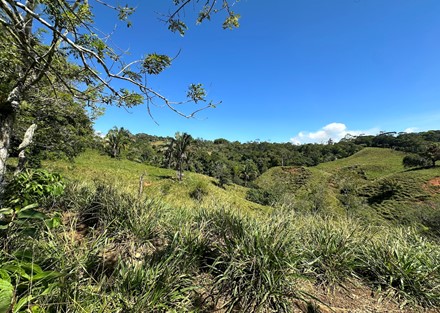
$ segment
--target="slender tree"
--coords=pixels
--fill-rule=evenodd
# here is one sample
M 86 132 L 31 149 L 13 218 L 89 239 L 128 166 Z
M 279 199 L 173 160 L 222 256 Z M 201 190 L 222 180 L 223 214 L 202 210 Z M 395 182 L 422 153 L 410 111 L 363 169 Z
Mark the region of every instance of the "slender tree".
M 176 133 L 175 138 L 175 157 L 176 161 L 179 181 L 181 181 L 183 176 L 183 172 L 184 164 L 188 162 L 189 158 L 189 149 L 190 145 L 193 140 L 192 136 L 186 133 Z

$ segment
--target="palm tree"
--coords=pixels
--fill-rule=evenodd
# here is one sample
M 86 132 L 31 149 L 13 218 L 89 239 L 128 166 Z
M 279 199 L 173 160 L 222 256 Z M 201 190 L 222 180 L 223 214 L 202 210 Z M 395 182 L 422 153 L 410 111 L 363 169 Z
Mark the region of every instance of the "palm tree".
M 192 136 L 186 133 L 181 133 L 177 132 L 174 139 L 173 137 L 166 145 L 164 151 L 165 165 L 166 163 L 167 168 L 174 166 L 178 173 L 178 178 L 180 182 L 183 176 L 183 172 L 184 164 L 188 162 L 189 154 L 189 147 L 193 139 Z
M 105 138 L 106 145 L 108 149 L 111 156 L 111 157 L 116 158 L 120 157 L 121 151 L 127 147 L 130 140 L 131 134 L 128 130 L 124 129 L 123 127 L 119 128 L 115 126 L 108 132 Z
M 188 149 L 193 139 L 192 136 L 186 133 L 180 134 L 181 133 L 176 133 L 175 138 L 176 138 L 175 143 L 176 149 L 175 147 L 176 154 L 177 168 L 179 181 L 183 180 L 182 179 L 183 173 L 183 164 L 188 162 L 189 157 L 189 153 Z

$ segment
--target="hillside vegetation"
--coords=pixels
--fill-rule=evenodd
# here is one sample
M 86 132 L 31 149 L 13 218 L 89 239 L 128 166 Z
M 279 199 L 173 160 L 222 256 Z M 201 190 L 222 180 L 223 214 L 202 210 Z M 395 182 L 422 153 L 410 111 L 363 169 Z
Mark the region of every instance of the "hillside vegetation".
M 380 148 L 366 148 L 361 151 L 347 158 L 320 164 L 314 168 L 294 167 L 279 167 L 270 169 L 256 180 L 256 185 L 260 188 L 274 194 L 281 200 L 277 206 L 288 205 L 297 210 L 304 206 L 309 210 L 321 211 L 331 215 L 337 215 L 342 214 L 358 218 L 367 223 L 406 225 L 416 226 L 428 236 L 438 236 L 440 224 L 439 202 L 440 198 L 439 180 L 440 176 L 440 168 L 405 169 L 402 164 L 403 152 Z
M 9 202 L 15 209 L 9 224 L 2 226 L 0 271 L 3 294 L 0 307 L 33 312 L 350 312 L 437 312 L 440 305 L 440 247 L 438 243 L 439 215 L 438 199 L 440 170 L 436 168 L 413 170 L 405 170 L 401 165 L 403 154 L 389 149 L 366 148 L 351 157 L 321 164 L 315 167 L 272 167 L 247 187 L 230 184 L 220 187 L 217 179 L 185 171 L 183 180 L 179 181 L 175 171 L 105 156 L 94 150 L 87 151 L 71 162 L 59 160 L 43 162 L 44 168 L 61 173 L 65 179 L 43 171 L 28 171 L 20 174 L 11 186 Z M 142 194 L 138 192 L 141 178 Z

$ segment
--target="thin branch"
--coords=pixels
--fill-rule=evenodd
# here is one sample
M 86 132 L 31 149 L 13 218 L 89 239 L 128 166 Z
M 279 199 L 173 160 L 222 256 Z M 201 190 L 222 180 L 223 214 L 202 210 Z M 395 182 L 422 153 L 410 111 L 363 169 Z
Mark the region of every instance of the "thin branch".
M 169 20 L 172 20 L 175 16 L 179 14 L 179 13 L 186 5 L 192 1 L 193 0 L 186 0 L 186 1 L 182 3 L 176 11 L 174 11 L 174 12 L 169 18 Z
M 95 52 L 83 46 L 77 44 L 54 26 L 48 22 L 43 18 L 18 1 L 14 1 L 15 5 L 23 10 L 37 20 L 43 25 L 55 33 L 66 43 L 77 52 L 81 60 L 83 67 L 87 71 L 98 81 L 113 94 L 123 101 L 124 97 L 109 84 L 112 79 L 116 79 L 128 82 L 138 87 L 141 92 L 146 96 L 147 103 L 152 99 L 150 95 L 151 94 L 160 99 L 165 103 L 168 108 L 177 114 L 186 118 L 190 118 L 194 116 L 194 114 L 212 106 L 211 104 L 188 115 L 176 109 L 173 105 L 181 102 L 172 103 L 166 97 L 143 84 L 136 81 L 129 77 L 123 76 L 119 73 L 116 74 L 112 73 L 110 69 L 102 58 Z M 91 62 L 96 61 L 103 70 L 109 79 L 107 80 L 97 73 L 87 61 L 89 58 Z M 186 5 L 191 0 L 187 0 L 184 4 Z M 95 0 L 98 2 L 104 4 L 101 0 Z M 176 13 L 182 9 L 182 5 L 176 12 Z M 0 0 L 3 4 L 5 0 Z

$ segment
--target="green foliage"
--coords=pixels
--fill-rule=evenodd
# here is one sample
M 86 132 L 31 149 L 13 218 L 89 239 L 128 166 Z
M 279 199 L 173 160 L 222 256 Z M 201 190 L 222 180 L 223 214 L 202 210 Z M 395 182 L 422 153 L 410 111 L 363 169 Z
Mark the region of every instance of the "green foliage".
M 432 166 L 435 167 L 436 161 L 440 160 L 440 143 L 430 143 L 430 144 L 426 146 L 424 150 L 420 153 L 421 156 L 431 161 L 432 162 Z
M 203 87 L 202 84 L 191 84 L 188 89 L 187 96 L 188 98 L 196 103 L 200 101 L 205 101 L 206 93 L 206 92 Z
M 238 28 L 239 26 L 239 18 L 242 17 L 238 14 L 236 14 L 232 11 L 230 11 L 229 14 L 228 18 L 224 21 L 223 25 L 223 29 L 229 29 Z
M 39 170 L 27 170 L 18 174 L 7 186 L 4 197 L 5 202 L 13 205 L 24 206 L 36 203 L 43 205 L 50 203 L 63 194 L 65 188 L 65 184 L 60 174 L 49 172 L 45 170 L 37 169 Z
M 246 199 L 253 202 L 258 203 L 262 205 L 272 206 L 273 205 L 277 202 L 278 198 L 273 192 L 259 188 L 250 188 L 247 193 L 246 195 Z
M 108 154 L 113 158 L 120 158 L 123 151 L 127 148 L 132 136 L 130 132 L 122 127 L 120 128 L 115 126 L 108 132 L 105 138 L 105 147 Z
M 425 167 L 429 165 L 428 160 L 427 160 L 424 158 L 417 155 L 408 155 L 404 157 L 402 162 L 404 167 L 406 168 L 421 167 Z
M 65 157 L 72 159 L 84 150 L 90 145 L 93 133 L 92 122 L 83 104 L 74 101 L 69 95 L 59 92 L 58 96 L 55 100 L 50 97 L 51 90 L 39 89 L 38 97 L 34 94 L 30 94 L 26 96 L 27 101 L 23 102 L 16 120 L 15 131 L 12 140 L 12 144 L 17 147 L 21 142 L 25 132 L 30 125 L 34 123 L 38 126 L 34 136 L 34 142 L 28 150 L 28 156 L 31 165 L 39 166 L 40 159 Z
M 316 220 L 306 231 L 309 233 L 305 236 L 306 242 L 304 243 L 303 260 L 302 268 L 305 274 L 312 276 L 320 283 L 335 286 L 339 284 L 343 284 L 345 280 L 351 277 L 354 273 L 357 266 L 357 250 L 360 245 L 364 245 L 367 237 L 362 236 L 365 231 L 357 227 L 357 224 L 351 225 L 352 229 L 347 229 L 343 223 L 336 224 L 330 221 L 321 221 L 317 217 Z
M 211 231 L 211 240 L 216 243 L 216 248 L 218 256 L 213 262 L 210 270 L 214 276 L 212 293 L 219 292 L 218 296 L 225 297 L 226 301 L 224 307 L 228 313 L 234 310 L 246 312 L 258 312 L 266 310 L 272 310 L 278 312 L 287 312 L 289 308 L 288 298 L 301 298 L 300 294 L 292 285 L 295 274 L 292 265 L 296 262 L 295 257 L 291 252 L 294 239 L 289 232 L 288 225 L 282 222 L 271 220 L 261 223 L 223 211 L 217 211 L 202 218 L 209 220 L 208 226 Z
M 190 146 L 193 142 L 193 138 L 189 134 L 185 133 L 181 133 L 177 132 L 175 135 L 175 138 L 171 138 L 165 146 L 164 152 L 165 156 L 165 162 L 168 168 L 173 167 L 178 171 L 178 177 L 179 181 L 182 181 L 183 177 L 184 166 L 188 164 L 190 154 L 189 152 Z
M 206 182 L 199 181 L 196 185 L 192 191 L 190 191 L 190 197 L 198 201 L 200 201 L 206 196 L 210 193 L 209 192 L 208 186 Z
M 10 239 L 8 237 L 17 235 L 18 232 L 24 232 L 29 234 L 33 234 L 39 226 L 45 225 L 47 227 L 52 228 L 57 227 L 60 223 L 60 219 L 58 215 L 50 217 L 37 208 L 43 206 L 51 206 L 64 193 L 65 185 L 60 175 L 48 172 L 44 170 L 27 170 L 14 177 L 14 178 L 6 187 L 6 191 L 3 198 L 3 206 L 0 210 L 0 230 L 5 230 L 6 241 Z M 37 223 L 44 221 L 46 224 Z
M 173 32 L 177 32 L 182 36 L 184 36 L 185 33 L 188 28 L 184 22 L 178 19 L 169 19 L 168 22 L 168 29 Z
M 45 271 L 39 265 L 22 260 L 17 259 L 12 257 L 9 261 L 3 262 L 0 266 L 0 308 L 1 312 L 45 312 L 41 306 L 35 303 L 39 298 L 43 298 L 50 293 L 55 292 L 58 286 L 57 281 L 61 274 L 57 272 L 49 270 Z
M 147 56 L 144 60 L 142 65 L 143 69 L 143 72 L 147 73 L 151 75 L 156 75 L 162 72 L 163 70 L 171 65 L 171 59 L 169 56 L 165 55 L 161 55 L 154 53 L 148 55 Z

